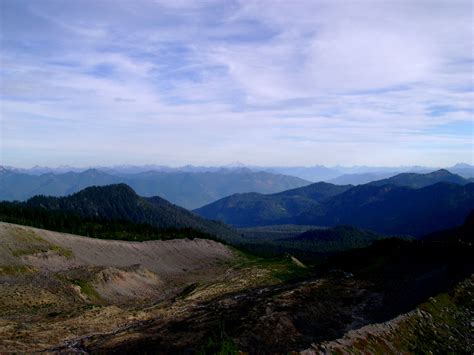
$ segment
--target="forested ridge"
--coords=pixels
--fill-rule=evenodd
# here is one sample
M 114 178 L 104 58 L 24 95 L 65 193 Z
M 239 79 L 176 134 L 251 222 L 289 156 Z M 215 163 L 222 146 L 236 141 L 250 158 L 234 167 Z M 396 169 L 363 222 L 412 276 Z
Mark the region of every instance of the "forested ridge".
M 220 220 L 235 227 L 249 227 L 290 224 L 299 225 L 313 225 L 331 227 L 339 225 L 350 225 L 388 235 L 408 235 L 419 237 L 435 231 L 460 225 L 474 205 L 474 183 L 460 184 L 442 181 L 425 187 L 415 188 L 406 186 L 366 184 L 353 187 L 349 186 L 338 193 L 315 195 L 310 190 L 328 191 L 326 184 L 319 183 L 293 190 L 300 193 L 287 194 L 292 190 L 282 193 L 269 195 L 255 194 L 236 194 L 220 200 L 194 211 L 204 218 Z M 440 176 L 451 180 L 453 174 L 445 173 Z M 423 175 L 417 181 L 426 180 Z
M 112 239 L 141 240 L 200 236 L 204 237 L 225 239 L 232 236 L 235 232 L 222 223 L 205 220 L 180 207 L 174 205 L 159 197 L 147 198 L 140 197 L 128 186 L 123 184 L 90 187 L 72 195 L 64 197 L 36 196 L 24 202 L 0 202 L 1 213 L 0 217 L 1 221 L 30 225 L 36 227 L 77 234 Z
M 88 218 L 82 217 L 70 212 L 60 211 L 62 210 L 53 211 L 40 207 L 32 207 L 12 202 L 0 202 L 0 221 L 30 226 L 38 228 L 90 237 L 96 238 L 133 241 L 160 240 L 183 238 L 197 238 L 216 239 L 212 235 L 190 228 L 158 228 L 149 224 L 132 222 L 122 219 L 108 219 L 96 217 Z

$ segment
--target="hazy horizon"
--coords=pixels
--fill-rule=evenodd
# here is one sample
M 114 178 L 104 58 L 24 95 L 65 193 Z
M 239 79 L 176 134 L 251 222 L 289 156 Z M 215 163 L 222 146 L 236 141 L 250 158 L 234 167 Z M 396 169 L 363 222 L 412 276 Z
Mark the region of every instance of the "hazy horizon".
M 73 166 L 140 165 L 148 164 L 218 166 L 239 160 L 248 165 L 267 166 L 361 165 L 372 166 L 451 166 L 459 162 L 474 164 L 473 5 L 471 1 L 232 1 L 98 1 L 82 0 L 78 2 L 5 0 L 1 2 L 1 122 L 0 164 L 20 167 L 69 165 Z
M 156 163 L 152 163 L 136 164 L 132 163 L 96 165 L 73 165 L 69 164 L 49 165 L 40 165 L 40 164 L 20 166 L 21 165 L 10 165 L 4 164 L 0 166 L 9 168 L 29 170 L 37 168 L 50 169 L 60 169 L 64 168 L 79 169 L 110 168 L 127 167 L 161 167 L 174 169 L 178 169 L 187 167 L 204 168 L 310 168 L 319 167 L 331 169 L 343 168 L 347 169 L 354 168 L 385 169 L 410 168 L 415 167 L 431 169 L 445 169 L 450 167 L 466 165 L 473 168 L 472 164 L 465 162 L 459 162 L 449 165 L 432 166 L 426 165 L 410 165 L 406 164 L 391 166 L 393 165 L 325 165 L 321 164 L 303 165 L 258 165 L 246 164 L 242 162 L 233 162 L 220 165 L 208 165 L 182 164 L 171 165 Z

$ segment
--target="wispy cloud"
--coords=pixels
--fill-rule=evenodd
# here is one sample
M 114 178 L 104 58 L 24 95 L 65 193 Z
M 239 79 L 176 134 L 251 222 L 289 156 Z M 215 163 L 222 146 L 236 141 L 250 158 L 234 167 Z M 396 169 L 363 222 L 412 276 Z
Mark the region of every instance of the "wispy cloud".
M 2 2 L 1 96 L 1 159 L 4 164 L 18 165 L 75 163 L 87 165 L 120 163 L 221 164 L 237 160 L 255 164 L 370 164 L 385 165 L 408 164 L 448 165 L 456 161 L 473 161 L 473 140 L 465 131 L 474 124 L 473 43 L 472 1 L 250 1 L 81 1 L 75 2 L 47 1 L 37 2 L 8 0 Z

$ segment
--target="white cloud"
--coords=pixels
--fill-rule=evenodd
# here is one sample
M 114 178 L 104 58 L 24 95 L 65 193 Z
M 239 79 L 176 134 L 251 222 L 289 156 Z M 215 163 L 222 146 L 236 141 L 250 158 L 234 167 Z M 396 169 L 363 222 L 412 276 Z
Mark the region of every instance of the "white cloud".
M 473 141 L 456 124 L 473 122 L 473 23 L 471 2 L 383 1 L 246 1 L 239 2 L 99 2 L 96 9 L 89 1 L 69 10 L 53 2 L 40 7 L 39 3 L 21 3 L 11 11 L 36 29 L 34 33 L 13 17 L 5 26 L 2 60 L 2 158 L 9 164 L 74 164 L 66 158 L 90 160 L 90 164 L 125 159 L 156 163 L 224 163 L 237 160 L 257 164 L 282 164 L 281 160 L 298 164 L 420 164 L 447 165 L 462 160 L 472 160 Z M 440 115 L 432 115 L 433 106 L 441 109 Z

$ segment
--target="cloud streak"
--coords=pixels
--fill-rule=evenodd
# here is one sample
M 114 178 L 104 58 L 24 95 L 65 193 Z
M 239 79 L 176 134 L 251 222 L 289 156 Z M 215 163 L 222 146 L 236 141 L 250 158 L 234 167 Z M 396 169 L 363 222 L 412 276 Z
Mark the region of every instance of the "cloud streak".
M 3 2 L 1 72 L 1 164 L 24 166 L 32 165 L 141 163 L 180 164 L 224 164 L 235 160 L 262 165 L 362 164 L 393 165 L 401 164 L 448 165 L 460 161 L 473 162 L 473 142 L 465 127 L 473 127 L 473 34 L 471 1 L 352 1 L 141 1 L 86 1 L 64 4 L 59 1 L 32 2 L 7 0 Z

